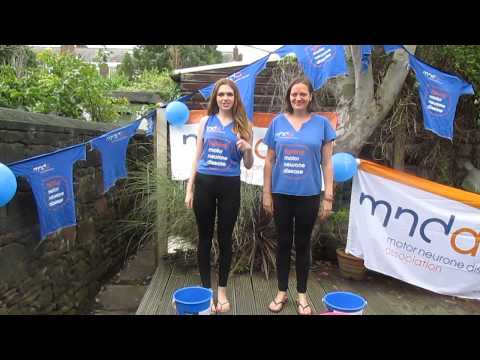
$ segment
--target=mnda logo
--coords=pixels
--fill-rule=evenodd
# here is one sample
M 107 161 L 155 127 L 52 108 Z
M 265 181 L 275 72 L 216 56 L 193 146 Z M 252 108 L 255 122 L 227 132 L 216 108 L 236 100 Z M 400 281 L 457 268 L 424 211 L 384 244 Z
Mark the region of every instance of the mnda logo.
M 420 224 L 418 232 L 421 238 L 427 243 L 431 243 L 433 241 L 426 235 L 426 230 L 429 225 L 435 223 L 439 225 L 443 228 L 443 233 L 448 237 L 451 233 L 450 240 L 450 247 L 456 252 L 463 255 L 477 256 L 479 252 L 480 238 L 480 232 L 470 228 L 464 227 L 452 231 L 455 220 L 455 215 L 451 214 L 447 222 L 438 218 L 434 218 L 420 219 L 418 213 L 412 209 L 405 208 L 398 206 L 395 212 L 394 219 L 397 220 L 402 216 L 410 216 L 412 223 L 408 235 L 409 237 L 413 237 L 420 222 Z M 372 196 L 362 192 L 359 199 L 360 206 L 368 199 L 371 206 L 371 215 L 374 216 L 376 210 L 379 205 L 382 205 L 386 210 L 384 219 L 382 226 L 386 228 L 389 224 L 392 213 L 392 206 L 388 201 L 382 200 L 377 200 Z M 473 245 L 469 248 L 463 249 L 458 246 L 458 237 L 462 234 L 466 234 L 473 237 Z

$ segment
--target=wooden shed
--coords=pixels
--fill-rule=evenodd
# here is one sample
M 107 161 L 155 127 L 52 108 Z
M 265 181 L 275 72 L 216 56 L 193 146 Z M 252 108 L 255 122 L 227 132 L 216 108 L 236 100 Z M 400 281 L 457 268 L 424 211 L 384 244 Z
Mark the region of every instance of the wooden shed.
M 251 63 L 239 62 L 230 62 L 175 70 L 171 76 L 173 80 L 179 84 L 182 95 L 195 95 L 186 103 L 190 110 L 197 110 L 206 109 L 208 101 L 204 99 L 198 90 L 213 83 L 219 79 L 226 77 L 249 65 Z M 279 61 L 276 59 L 270 59 L 267 63 L 266 68 L 257 76 L 254 97 L 254 112 L 277 113 L 281 110 L 281 105 L 283 100 L 279 95 L 279 89 L 276 85 L 276 81 L 273 75 L 276 69 L 278 71 Z M 321 101 L 317 98 L 317 105 L 319 105 L 319 111 L 335 111 L 336 108 L 335 99 L 322 92 Z

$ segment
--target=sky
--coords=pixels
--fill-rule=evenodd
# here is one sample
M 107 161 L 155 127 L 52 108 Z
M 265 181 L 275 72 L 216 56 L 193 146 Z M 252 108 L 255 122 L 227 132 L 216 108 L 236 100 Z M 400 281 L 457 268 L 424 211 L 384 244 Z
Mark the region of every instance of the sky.
M 243 54 L 243 61 L 248 62 L 252 62 L 266 55 L 267 52 L 275 50 L 283 45 L 251 45 L 251 46 L 267 51 L 263 51 L 252 48 L 249 46 L 241 45 L 237 45 L 240 53 Z M 216 50 L 223 51 L 233 51 L 234 45 L 218 45 Z
M 272 51 L 278 49 L 281 45 L 251 45 L 252 47 L 259 48 L 257 49 L 251 48 L 250 46 L 241 45 L 237 45 L 240 53 L 243 54 L 243 61 L 249 63 L 254 61 L 266 55 L 268 51 Z M 217 45 L 217 50 L 226 52 L 227 51 L 232 52 L 235 45 Z M 137 45 L 106 45 L 108 49 L 109 47 L 120 48 L 124 48 L 131 49 Z M 105 45 L 87 45 L 88 47 L 93 48 L 101 48 Z M 61 45 L 39 45 L 42 46 L 48 46 L 55 47 Z M 264 51 L 258 49 L 262 49 L 266 51 Z
M 270 51 L 278 49 L 281 45 L 250 45 L 253 47 L 242 45 L 237 45 L 240 53 L 243 54 L 243 61 L 248 62 L 252 62 L 266 55 Z M 232 52 L 235 45 L 217 45 L 217 50 L 224 52 Z M 107 48 L 110 47 L 132 48 L 136 45 L 107 45 Z M 90 47 L 102 47 L 102 45 L 87 45 Z M 261 49 L 261 50 L 254 49 L 256 48 Z

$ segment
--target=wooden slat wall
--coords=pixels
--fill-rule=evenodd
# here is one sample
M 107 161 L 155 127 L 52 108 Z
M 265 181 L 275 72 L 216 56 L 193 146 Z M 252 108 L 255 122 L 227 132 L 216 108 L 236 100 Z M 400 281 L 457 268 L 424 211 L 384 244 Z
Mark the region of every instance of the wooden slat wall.
M 198 90 L 216 81 L 221 78 L 226 77 L 246 66 L 244 66 L 238 66 L 220 69 L 207 70 L 196 72 L 177 75 L 176 80 L 180 86 L 182 95 L 188 95 L 195 93 L 191 100 L 186 105 L 192 110 L 207 109 L 207 102 L 198 92 Z M 280 106 L 281 100 L 276 99 L 272 108 L 272 98 L 275 93 L 275 85 L 272 81 L 272 71 L 274 67 L 278 66 L 276 62 L 270 62 L 262 72 L 257 76 L 255 89 L 254 108 L 254 112 L 272 112 L 276 113 L 281 110 Z M 334 98 L 328 98 L 327 103 L 323 103 L 321 111 L 334 111 L 335 107 L 335 102 Z

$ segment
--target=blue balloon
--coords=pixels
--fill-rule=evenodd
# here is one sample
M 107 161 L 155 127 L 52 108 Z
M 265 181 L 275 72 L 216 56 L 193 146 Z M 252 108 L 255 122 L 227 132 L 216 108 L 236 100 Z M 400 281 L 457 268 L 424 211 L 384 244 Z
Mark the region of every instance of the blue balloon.
M 187 106 L 183 103 L 178 101 L 173 101 L 167 105 L 165 113 L 166 118 L 169 123 L 173 126 L 182 126 L 188 121 L 189 117 L 189 110 Z
M 337 153 L 332 156 L 333 168 L 333 173 L 334 181 L 338 182 L 342 182 L 346 181 L 350 179 L 354 176 L 358 169 L 358 165 L 355 157 L 348 153 Z
M 0 207 L 5 205 L 12 199 L 16 192 L 17 188 L 17 183 L 16 178 L 12 171 L 8 167 L 1 163 L 0 164 Z

